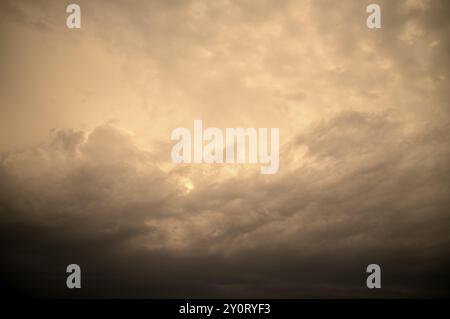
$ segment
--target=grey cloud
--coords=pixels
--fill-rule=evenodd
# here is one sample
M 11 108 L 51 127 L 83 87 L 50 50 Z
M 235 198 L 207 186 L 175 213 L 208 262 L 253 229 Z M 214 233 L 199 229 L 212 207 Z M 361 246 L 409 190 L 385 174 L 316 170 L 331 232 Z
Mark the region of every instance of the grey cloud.
M 429 132 L 428 136 L 406 134 L 401 123 L 393 123 L 388 116 L 349 112 L 315 125 L 286 147 L 282 161 L 291 161 L 290 154 L 303 145 L 309 146 L 305 159 L 314 159 L 314 166 L 297 166 L 293 163 L 283 163 L 290 168 L 271 181 L 257 174 L 211 182 L 207 178 L 196 180 L 196 189 L 188 196 L 181 194 L 176 180 L 179 176 L 195 179 L 196 171 L 162 172 L 146 157 L 146 152 L 134 146 L 129 133 L 109 125 L 98 127 L 90 135 L 67 131 L 55 134 L 55 140 L 38 151 L 7 155 L 2 161 L 1 198 L 2 257 L 5 269 L 16 268 L 15 275 L 30 271 L 29 294 L 50 295 L 65 293 L 55 284 L 44 284 L 41 273 L 51 273 L 70 260 L 78 259 L 86 265 L 88 288 L 83 293 L 88 296 L 238 296 L 245 297 L 365 296 L 363 265 L 373 262 L 382 264 L 386 272 L 386 288 L 382 296 L 438 296 L 446 293 L 439 279 L 448 276 L 445 266 L 449 264 L 447 226 L 449 222 L 447 185 L 450 181 L 448 139 L 442 137 L 448 128 Z M 23 169 L 29 162 L 34 164 L 31 173 Z M 46 169 L 47 161 L 55 161 Z
M 64 4 L 45 1 L 1 2 L 5 46 L 2 71 L 2 147 L 9 150 L 0 155 L 0 239 L 1 281 L 33 296 L 155 297 L 378 297 L 448 296 L 449 258 L 449 159 L 448 64 L 449 42 L 448 1 L 381 1 L 383 29 L 369 31 L 365 26 L 365 1 L 81 1 L 83 28 L 74 33 L 66 29 Z M 168 137 L 172 128 L 191 124 L 195 115 L 216 127 L 279 127 L 283 138 L 279 174 L 264 177 L 252 168 L 233 171 L 226 166 L 174 166 L 169 162 L 171 144 Z M 110 123 L 87 130 L 52 130 L 50 139 L 36 147 L 27 147 L 38 135 L 56 125 L 78 128 L 92 127 L 113 116 L 131 133 Z M 75 262 L 83 266 L 83 290 L 75 292 L 65 290 L 65 266 Z M 365 265 L 378 262 L 383 268 L 383 290 L 374 292 L 365 289 Z M 52 30 L 39 28 L 39 34 L 33 31 L 38 21 L 44 21 Z M 188 193 L 185 182 L 195 185 Z

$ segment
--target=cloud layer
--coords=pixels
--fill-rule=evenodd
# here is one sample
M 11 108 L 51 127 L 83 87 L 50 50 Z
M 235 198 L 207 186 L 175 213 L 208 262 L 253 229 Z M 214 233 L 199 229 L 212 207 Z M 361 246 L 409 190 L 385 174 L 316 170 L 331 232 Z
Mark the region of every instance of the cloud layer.
M 364 295 L 364 265 L 373 262 L 382 264 L 385 272 L 383 296 L 439 295 L 444 293 L 440 279 L 447 274 L 449 237 L 448 230 L 449 139 L 441 130 L 425 135 L 404 133 L 402 124 L 390 121 L 387 116 L 350 112 L 316 125 L 284 147 L 281 160 L 286 169 L 274 179 L 259 175 L 257 169 L 225 174 L 215 169 L 175 166 L 163 172 L 150 153 L 136 147 L 131 134 L 110 124 L 100 126 L 89 133 L 70 131 L 55 131 L 52 142 L 37 148 L 4 156 L 1 167 L 2 260 L 11 267 L 19 265 L 41 285 L 39 289 L 51 294 L 60 293 L 56 283 L 44 281 L 45 275 L 59 277 L 51 270 L 65 263 L 77 262 L 84 266 L 87 275 L 85 294 L 95 294 L 96 290 L 116 296 L 240 296 L 287 297 Z M 185 187 L 187 179 L 194 188 Z
M 450 132 L 448 102 L 449 21 L 447 1 L 381 1 L 383 29 L 375 31 L 365 28 L 366 3 L 357 1 L 133 1 L 78 1 L 82 9 L 82 29 L 73 32 L 65 28 L 65 6 L 48 1 L 5 1 L 0 4 L 0 33 L 6 48 L 0 52 L 0 240 L 1 284 L 31 296 L 136 297 L 273 297 L 447 297 L 450 262 L 450 196 Z M 178 126 L 192 128 L 193 119 L 202 119 L 207 127 L 280 127 L 280 171 L 272 176 L 259 175 L 259 165 L 175 165 L 170 162 L 170 131 Z M 72 292 L 65 287 L 66 265 L 77 262 L 82 268 L 82 289 Z M 365 267 L 373 262 L 382 266 L 382 290 L 367 290 Z

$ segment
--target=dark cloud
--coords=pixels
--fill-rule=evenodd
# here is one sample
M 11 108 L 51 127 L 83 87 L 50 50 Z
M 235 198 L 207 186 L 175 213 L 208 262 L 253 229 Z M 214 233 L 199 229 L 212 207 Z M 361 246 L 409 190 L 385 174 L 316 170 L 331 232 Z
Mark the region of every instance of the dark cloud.
M 382 30 L 366 29 L 366 1 L 78 1 L 82 9 L 82 29 L 67 30 L 64 1 L 0 1 L 1 48 L 0 67 L 0 284 L 33 296 L 150 297 L 448 297 L 450 256 L 449 215 L 450 156 L 449 91 L 449 1 L 379 1 L 382 11 Z M 212 127 L 280 127 L 280 172 L 271 176 L 260 176 L 258 167 L 250 165 L 173 165 L 170 161 L 170 131 L 176 127 L 191 127 L 195 118 Z M 83 289 L 71 292 L 65 287 L 65 267 L 72 262 L 82 266 Z M 365 267 L 372 262 L 382 265 L 382 290 L 372 291 L 365 288 Z
M 425 136 L 404 133 L 401 123 L 393 123 L 388 116 L 359 113 L 343 113 L 328 121 L 315 125 L 285 148 L 287 156 L 281 161 L 290 168 L 271 180 L 256 173 L 241 178 L 229 177 L 221 181 L 194 178 L 197 172 L 160 171 L 149 159 L 146 152 L 135 147 L 131 134 L 110 125 L 99 126 L 89 134 L 71 131 L 56 132 L 52 142 L 37 149 L 5 155 L 1 167 L 1 237 L 2 267 L 12 282 L 32 295 L 43 296 L 71 295 L 64 287 L 64 266 L 70 263 L 82 264 L 84 288 L 74 295 L 92 296 L 149 297 L 328 297 L 372 296 L 365 288 L 365 265 L 376 262 L 383 266 L 384 289 L 373 296 L 442 296 L 447 293 L 443 281 L 448 275 L 449 255 L 448 223 L 449 142 L 443 133 L 448 127 Z M 314 160 L 314 165 L 296 164 L 288 157 L 306 145 L 303 162 Z M 190 194 L 183 193 L 178 178 L 193 178 L 195 189 Z

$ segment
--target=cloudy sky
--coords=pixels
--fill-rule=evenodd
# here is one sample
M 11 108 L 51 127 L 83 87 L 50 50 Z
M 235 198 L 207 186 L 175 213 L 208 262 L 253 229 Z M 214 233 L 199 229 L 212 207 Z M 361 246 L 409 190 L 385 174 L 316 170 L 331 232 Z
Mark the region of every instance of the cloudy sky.
M 271 1 L 267 0 L 161 1 L 80 0 L 82 29 L 67 29 L 66 1 L 0 1 L 0 282 L 7 292 L 43 297 L 223 297 L 227 298 L 380 297 L 421 297 L 448 296 L 450 271 L 450 127 L 449 120 L 450 2 L 445 0 L 369 1 Z M 176 127 L 192 128 L 194 119 L 202 119 L 205 127 L 280 127 L 280 170 L 274 175 L 259 175 L 259 165 L 172 164 L 170 132 Z M 381 5 L 382 29 L 371 30 L 366 27 L 366 6 L 373 1 Z M 375 291 L 366 288 L 366 265 L 375 263 L 382 267 L 382 288 Z M 82 270 L 82 290 L 66 289 L 66 265 L 78 263 Z

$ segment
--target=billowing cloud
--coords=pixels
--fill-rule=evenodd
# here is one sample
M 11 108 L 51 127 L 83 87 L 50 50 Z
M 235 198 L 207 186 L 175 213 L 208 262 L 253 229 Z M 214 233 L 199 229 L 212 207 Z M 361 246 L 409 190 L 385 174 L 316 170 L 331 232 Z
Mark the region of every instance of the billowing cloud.
M 422 279 L 432 275 L 445 276 L 442 266 L 448 263 L 448 224 L 449 142 L 446 128 L 425 135 L 405 133 L 403 125 L 390 121 L 388 116 L 349 112 L 340 114 L 326 122 L 317 124 L 284 147 L 282 162 L 285 168 L 279 177 L 260 176 L 256 168 L 252 173 L 221 176 L 221 171 L 174 167 L 164 171 L 158 168 L 150 153 L 134 146 L 132 134 L 109 124 L 98 127 L 89 133 L 70 131 L 55 131 L 52 142 L 37 148 L 5 155 L 1 164 L 2 241 L 2 259 L 10 266 L 19 264 L 37 278 L 60 263 L 76 259 L 84 265 L 91 294 L 106 287 L 89 276 L 90 266 L 98 276 L 114 276 L 107 263 L 122 264 L 124 259 L 137 264 L 124 266 L 118 272 L 126 279 L 131 271 L 136 277 L 127 282 L 131 296 L 148 296 L 142 291 L 131 287 L 143 287 L 150 297 L 162 293 L 174 284 L 172 279 L 155 290 L 152 286 L 155 273 L 180 276 L 188 266 L 187 284 L 182 291 L 201 295 L 210 290 L 214 295 L 265 296 L 321 296 L 360 295 L 365 290 L 357 285 L 363 276 L 364 263 L 377 262 L 385 265 L 388 279 L 385 295 L 406 296 L 422 293 L 431 295 L 443 293 L 437 281 Z M 124 284 L 121 278 L 115 287 L 110 293 L 120 296 L 123 292 L 119 287 Z M 35 259 L 40 259 L 42 270 L 34 270 Z M 178 292 L 168 290 L 167 295 L 176 296 Z M 321 277 L 325 268 L 332 273 Z M 194 186 L 186 189 L 186 180 Z M 418 277 L 418 281 L 410 280 L 408 276 Z M 274 291 L 266 292 L 274 284 Z
M 450 260 L 449 209 L 450 160 L 448 74 L 448 1 L 381 1 L 383 29 L 370 31 L 365 25 L 365 1 L 137 1 L 125 4 L 119 1 L 78 1 L 82 9 L 82 30 L 66 30 L 64 5 L 46 1 L 6 1 L 1 4 L 0 32 L 6 47 L 0 53 L 0 116 L 0 272 L 2 284 L 32 296 L 145 297 L 382 297 L 447 296 Z M 202 119 L 206 127 L 280 127 L 280 171 L 273 175 L 259 175 L 259 165 L 215 164 L 171 164 L 171 130 L 177 127 L 192 128 L 193 119 Z M 65 268 L 70 263 L 81 264 L 84 288 L 73 292 L 65 287 Z M 372 262 L 382 265 L 383 290 L 367 290 L 365 267 Z

